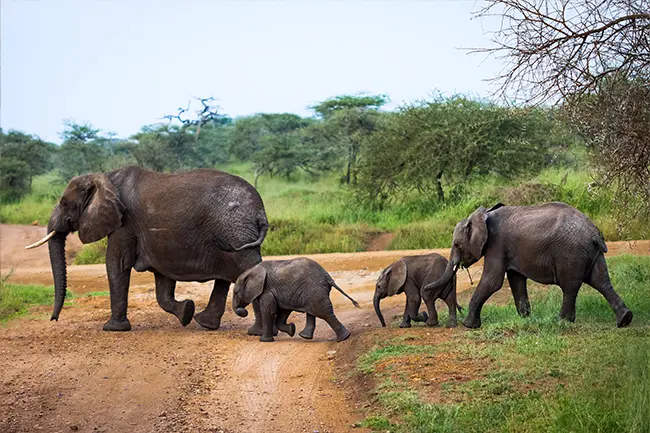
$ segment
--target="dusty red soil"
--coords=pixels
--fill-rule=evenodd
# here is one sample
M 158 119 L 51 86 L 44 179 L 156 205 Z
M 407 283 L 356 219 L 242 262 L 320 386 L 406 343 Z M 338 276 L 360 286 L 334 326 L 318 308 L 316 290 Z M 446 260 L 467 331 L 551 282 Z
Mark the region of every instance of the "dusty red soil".
M 260 343 L 257 337 L 246 336 L 246 330 L 254 318 L 241 319 L 227 309 L 219 331 L 206 331 L 193 322 L 185 328 L 156 305 L 152 274 L 133 272 L 128 312 L 134 330 L 127 333 L 106 333 L 100 329 L 110 313 L 108 297 L 77 297 L 62 312 L 58 322 L 48 321 L 51 307 L 37 307 L 29 316 L 11 321 L 0 328 L 0 432 L 140 432 L 163 431 L 212 432 L 357 432 L 366 430 L 352 426 L 362 419 L 363 402 L 357 391 L 364 385 L 334 380 L 341 362 L 351 363 L 364 334 L 383 339 L 395 337 L 401 330 L 391 328 L 381 329 L 372 309 L 372 294 L 379 271 L 400 257 L 426 251 L 378 251 L 374 252 L 310 255 L 330 271 L 340 285 L 362 305 L 357 310 L 339 292 L 331 291 L 337 315 L 353 334 L 349 340 L 336 344 L 333 332 L 319 319 L 314 340 L 309 341 L 281 334 L 274 343 Z M 2 273 L 14 267 L 11 282 L 52 284 L 46 248 L 26 251 L 22 248 L 45 234 L 43 228 L 2 225 L 0 229 Z M 68 266 L 69 287 L 75 294 L 108 290 L 104 265 Z M 437 354 L 431 359 L 413 358 L 412 362 L 429 362 L 431 367 L 422 370 L 426 376 L 410 379 L 438 385 L 438 376 L 455 370 L 459 376 L 471 373 L 471 366 L 454 365 L 454 359 L 443 359 Z M 199 311 L 207 304 L 211 284 L 180 283 L 177 290 L 177 299 L 193 298 Z M 611 255 L 626 253 L 650 255 L 650 240 L 631 243 L 608 243 Z M 381 305 L 388 319 L 401 313 L 405 300 L 399 296 L 385 300 Z M 459 291 L 466 292 L 470 287 L 467 273 L 459 273 Z M 433 329 L 416 331 L 440 334 L 463 332 L 461 327 L 455 330 Z M 475 285 L 479 281 L 481 268 L 479 263 L 471 268 Z M 294 314 L 291 319 L 300 330 L 304 324 L 304 316 Z M 67 250 L 74 252 L 80 246 L 69 238 Z M 465 299 L 470 293 L 462 293 L 459 299 Z M 448 250 L 435 250 L 447 256 Z

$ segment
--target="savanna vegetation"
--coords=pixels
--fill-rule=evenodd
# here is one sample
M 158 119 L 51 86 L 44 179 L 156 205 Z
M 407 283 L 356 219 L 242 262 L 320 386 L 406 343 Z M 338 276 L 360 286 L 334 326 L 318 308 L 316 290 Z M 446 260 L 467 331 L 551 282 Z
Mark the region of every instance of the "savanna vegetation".
M 1 222 L 21 224 L 44 223 L 69 178 L 87 172 L 107 171 L 128 164 L 137 164 L 156 171 L 174 171 L 211 166 L 244 177 L 257 187 L 265 202 L 271 226 L 263 247 L 263 254 L 292 254 L 343 251 L 365 251 L 378 234 L 392 232 L 391 249 L 411 249 L 449 246 L 454 225 L 478 206 L 502 202 L 509 204 L 532 204 L 559 199 L 577 207 L 594 219 L 609 240 L 647 237 L 648 223 L 638 218 L 623 221 L 614 217 L 616 191 L 594 175 L 587 139 L 569 126 L 558 109 L 533 107 L 505 107 L 489 102 L 460 96 L 431 98 L 390 111 L 380 109 L 388 100 L 383 95 L 344 95 L 317 104 L 310 119 L 287 113 L 267 113 L 234 119 L 220 114 L 203 99 L 204 112 L 191 121 L 184 119 L 184 110 L 167 123 L 144 127 L 129 139 L 118 139 L 88 124 L 66 123 L 60 147 L 12 130 L 2 136 L 3 164 L 15 165 L 3 172 Z M 95 263 L 102 260 L 105 241 L 87 247 L 77 259 L 77 263 Z

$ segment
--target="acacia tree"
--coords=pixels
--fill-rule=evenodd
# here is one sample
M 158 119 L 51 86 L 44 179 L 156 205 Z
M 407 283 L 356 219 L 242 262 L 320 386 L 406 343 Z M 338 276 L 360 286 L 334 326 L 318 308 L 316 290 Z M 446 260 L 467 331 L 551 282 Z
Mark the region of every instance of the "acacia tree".
M 384 95 L 342 95 L 324 101 L 311 107 L 316 113 L 328 126 L 330 130 L 328 137 L 346 150 L 346 160 L 345 183 L 354 185 L 357 181 L 357 169 L 361 148 L 375 130 L 380 120 L 378 109 L 388 102 L 388 97 Z
M 397 112 L 387 117 L 382 128 L 372 136 L 372 146 L 365 148 L 356 191 L 360 198 L 372 205 L 381 207 L 388 202 L 408 199 L 411 192 L 416 191 L 419 196 L 435 196 L 440 203 L 446 199 L 444 185 L 449 186 L 452 192 L 458 193 L 470 179 L 492 174 L 506 178 L 510 178 L 524 174 L 533 175 L 543 167 L 552 148 L 558 145 L 556 135 L 553 130 L 554 124 L 552 111 L 539 109 L 529 110 L 509 108 L 456 96 L 451 98 L 439 98 L 400 107 Z
M 650 214 L 650 136 L 648 132 L 650 105 L 650 0 L 486 0 L 487 6 L 477 13 L 482 17 L 497 16 L 501 25 L 493 34 L 494 47 L 478 50 L 500 56 L 506 61 L 504 71 L 494 79 L 499 85 L 499 93 L 534 103 L 550 102 L 562 105 L 569 121 L 589 140 L 588 147 L 604 184 L 614 186 L 623 209 Z

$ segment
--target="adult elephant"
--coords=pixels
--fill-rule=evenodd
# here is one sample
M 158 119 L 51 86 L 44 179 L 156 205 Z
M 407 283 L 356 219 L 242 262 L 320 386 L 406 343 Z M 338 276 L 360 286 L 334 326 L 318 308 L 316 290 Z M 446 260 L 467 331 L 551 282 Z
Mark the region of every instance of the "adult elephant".
M 268 224 L 263 203 L 257 191 L 244 179 L 217 170 L 201 169 L 170 174 L 153 172 L 134 165 L 110 172 L 90 174 L 76 177 L 71 180 L 53 211 L 48 224 L 48 235 L 28 249 L 48 243 L 55 288 L 54 310 L 50 320 L 58 320 L 66 293 L 65 239 L 68 233 L 77 231 L 83 243 L 95 242 L 107 236 L 106 267 L 110 290 L 111 317 L 102 328 L 107 331 L 128 331 L 132 327 L 127 317 L 127 303 L 131 269 L 154 272 L 157 301 L 164 310 L 177 316 L 184 327 L 191 321 L 195 308 L 192 300 L 176 301 L 174 294 L 177 281 L 215 281 L 207 308 L 193 317 L 200 325 L 209 329 L 219 329 L 230 284 L 243 272 L 261 262 L 260 246 L 266 235 Z M 261 335 L 260 314 L 255 304 L 255 323 L 249 330 L 250 334 Z
M 624 327 L 631 323 L 633 314 L 614 290 L 610 281 L 604 254 L 607 250 L 602 234 L 588 217 L 576 209 L 564 203 L 553 202 L 535 206 L 505 206 L 500 203 L 488 210 L 481 206 L 467 218 L 459 222 L 455 228 L 449 262 L 444 274 L 440 279 L 426 286 L 425 290 L 437 290 L 452 278 L 459 266 L 468 267 L 484 256 L 484 266 L 481 280 L 470 301 L 468 314 L 464 322 L 465 327 L 476 328 L 481 326 L 480 312 L 487 299 L 502 287 L 505 273 L 508 278 L 517 310 L 521 316 L 527 316 L 531 312 L 525 280 L 530 279 L 543 284 L 557 284 L 563 291 L 563 301 L 559 317 L 574 322 L 577 294 L 583 282 L 593 287 L 603 295 L 615 313 L 617 326 Z

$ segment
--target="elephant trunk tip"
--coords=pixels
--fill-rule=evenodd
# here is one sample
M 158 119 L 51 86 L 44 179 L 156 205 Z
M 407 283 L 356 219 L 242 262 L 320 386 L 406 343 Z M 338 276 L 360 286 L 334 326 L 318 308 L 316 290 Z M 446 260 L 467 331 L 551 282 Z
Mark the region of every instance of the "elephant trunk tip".
M 236 314 L 241 317 L 247 317 L 248 313 L 248 311 L 244 308 L 237 308 L 235 311 Z
M 380 296 L 376 295 L 373 300 L 373 304 L 375 312 L 382 326 L 382 327 L 386 327 L 386 324 L 382 312 L 381 314 L 380 305 Z

